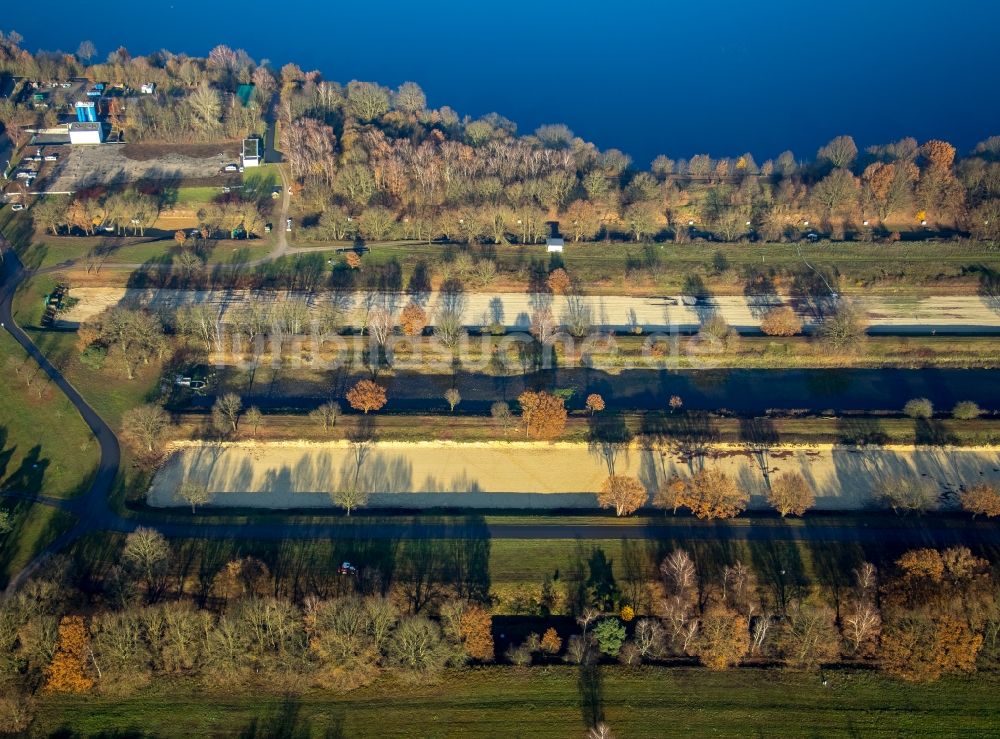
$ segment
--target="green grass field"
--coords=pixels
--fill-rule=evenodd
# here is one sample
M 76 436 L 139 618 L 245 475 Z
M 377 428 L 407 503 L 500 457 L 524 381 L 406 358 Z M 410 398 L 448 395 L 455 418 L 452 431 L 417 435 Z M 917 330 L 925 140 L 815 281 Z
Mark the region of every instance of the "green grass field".
M 13 529 L 8 533 L 0 536 L 0 588 L 4 587 L 12 575 L 19 571 L 33 559 L 35 555 L 59 535 L 71 528 L 75 519 L 72 515 L 46 505 L 0 499 L 0 505 L 10 512 L 13 525 Z
M 88 274 L 96 276 L 115 269 L 117 264 L 143 264 L 149 262 L 169 264 L 178 248 L 172 237 L 141 241 L 132 239 L 102 257 L 90 256 L 90 252 L 106 240 L 101 237 L 54 237 L 50 235 L 40 235 L 28 246 L 18 252 L 24 264 L 38 270 L 63 266 L 81 270 L 89 270 Z M 218 241 L 208 254 L 207 265 L 226 263 L 238 254 L 241 261 L 254 260 L 266 256 L 271 248 L 271 241 L 264 239 L 249 241 Z
M 0 356 L 5 357 L 7 379 L 4 392 L 0 393 L 0 487 L 17 491 L 67 497 L 79 491 L 87 483 L 97 466 L 99 454 L 96 442 L 82 418 L 64 395 L 50 384 L 48 379 L 8 333 L 0 331 Z M 34 378 L 30 387 L 25 384 L 28 377 Z M 40 399 L 35 392 L 39 390 L 44 392 Z
M 602 667 L 589 670 L 564 666 L 541 668 L 484 668 L 446 673 L 439 681 L 415 685 L 383 680 L 372 686 L 339 696 L 314 693 L 288 698 L 247 689 L 238 694 L 199 690 L 194 684 L 160 685 L 128 699 L 44 696 L 32 732 L 43 736 L 59 731 L 68 736 L 120 735 L 170 737 L 203 736 L 370 737 L 582 737 L 595 720 L 605 720 L 617 737 L 714 736 L 726 737 L 773 736 L 815 737 L 984 736 L 995 734 L 1000 701 L 1000 686 L 994 677 L 954 678 L 929 686 L 906 685 L 868 672 L 827 671 L 825 687 L 816 673 L 799 673 L 745 669 L 724 674 L 692 669 Z
M 102 369 L 95 369 L 84 364 L 81 360 L 77 349 L 75 332 L 64 332 L 26 329 L 28 334 L 36 345 L 64 374 L 93 408 L 117 431 L 122 415 L 129 409 L 147 402 L 157 395 L 160 365 L 156 363 L 141 367 L 138 375 L 131 382 L 115 369 L 112 362 L 108 361 Z
M 1000 269 L 1000 252 L 995 247 L 974 242 L 901 242 L 893 245 L 850 243 L 788 244 L 740 244 L 696 243 L 690 244 L 568 243 L 560 259 L 572 276 L 586 286 L 588 294 L 613 293 L 628 290 L 678 292 L 689 274 L 702 276 L 709 290 L 721 294 L 742 293 L 742 281 L 738 276 L 747 268 L 790 270 L 808 269 L 804 263 L 830 270 L 837 270 L 842 276 L 841 288 L 850 293 L 876 286 L 887 292 L 909 292 L 913 287 L 951 289 L 960 283 L 973 288 L 978 282 L 978 271 L 983 267 Z M 403 266 L 404 281 L 411 274 L 414 266 L 421 259 L 431 262 L 441 259 L 448 246 L 415 244 L 375 245 L 363 260 L 372 265 L 384 264 L 395 259 Z M 550 267 L 550 255 L 546 254 L 544 245 L 490 247 L 497 262 L 506 269 L 526 267 L 535 259 Z M 716 253 L 721 253 L 730 268 L 724 273 L 717 272 L 713 263 Z M 627 276 L 625 271 L 631 267 L 639 269 L 639 276 Z M 645 267 L 652 262 L 656 264 L 656 277 Z

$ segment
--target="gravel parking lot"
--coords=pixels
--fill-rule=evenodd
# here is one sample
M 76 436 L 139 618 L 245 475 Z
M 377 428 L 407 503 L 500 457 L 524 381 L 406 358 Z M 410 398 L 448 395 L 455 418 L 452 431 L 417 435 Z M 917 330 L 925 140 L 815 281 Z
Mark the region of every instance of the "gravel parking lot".
M 131 158 L 128 145 L 114 144 L 61 147 L 59 161 L 48 174 L 45 190 L 49 192 L 72 192 L 92 186 L 123 185 L 141 180 L 187 180 L 219 176 L 221 167 L 236 161 L 236 156 L 227 143 L 219 143 L 215 154 L 206 154 L 206 145 L 190 146 L 189 153 L 185 153 L 185 147 L 179 146 L 153 157 Z

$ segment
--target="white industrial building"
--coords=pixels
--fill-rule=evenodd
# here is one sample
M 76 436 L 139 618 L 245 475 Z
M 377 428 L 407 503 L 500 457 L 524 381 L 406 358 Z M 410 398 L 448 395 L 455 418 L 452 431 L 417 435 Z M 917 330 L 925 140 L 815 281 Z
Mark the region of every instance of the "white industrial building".
M 103 143 L 104 133 L 102 124 L 99 122 L 74 122 L 69 125 L 69 137 L 70 143 L 74 145 L 81 144 L 99 144 Z

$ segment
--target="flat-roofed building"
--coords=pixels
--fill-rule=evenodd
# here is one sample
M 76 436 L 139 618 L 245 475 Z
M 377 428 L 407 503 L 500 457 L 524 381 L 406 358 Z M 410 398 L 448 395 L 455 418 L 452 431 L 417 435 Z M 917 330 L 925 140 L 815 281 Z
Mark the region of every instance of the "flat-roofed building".
M 69 137 L 70 143 L 74 145 L 81 144 L 99 144 L 103 143 L 104 135 L 103 127 L 100 122 L 80 121 L 69 124 Z

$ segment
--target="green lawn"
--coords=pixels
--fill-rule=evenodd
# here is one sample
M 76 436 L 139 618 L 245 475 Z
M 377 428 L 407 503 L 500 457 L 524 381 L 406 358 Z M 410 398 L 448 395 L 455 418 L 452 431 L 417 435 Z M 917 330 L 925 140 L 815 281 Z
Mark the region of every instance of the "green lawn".
M 544 668 L 484 668 L 446 673 L 441 680 L 409 685 L 384 679 L 372 686 L 339 696 L 314 692 L 290 699 L 259 690 L 205 691 L 192 684 L 161 685 L 130 698 L 43 696 L 33 731 L 34 735 L 114 735 L 176 737 L 196 736 L 461 737 L 582 737 L 595 718 L 604 720 L 618 737 L 711 736 L 731 737 L 800 736 L 848 737 L 865 736 L 993 736 L 1000 703 L 1000 685 L 994 677 L 954 678 L 929 686 L 906 685 L 868 672 L 828 671 L 826 687 L 815 673 L 799 673 L 745 669 L 723 674 L 693 669 L 603 667 L 586 671 L 561 666 Z
M 59 535 L 71 528 L 75 520 L 72 515 L 46 505 L 23 502 L 0 498 L 0 505 L 11 514 L 13 529 L 8 533 L 0 536 L 0 588 L 5 587 L 10 577 L 29 563 L 37 553 Z
M 852 243 L 785 244 L 731 244 L 697 243 L 690 244 L 568 243 L 560 259 L 574 278 L 586 285 L 588 293 L 615 292 L 626 288 L 675 292 L 681 290 L 688 275 L 695 274 L 704 279 L 709 291 L 729 294 L 742 292 L 741 274 L 747 268 L 786 270 L 808 270 L 803 262 L 829 270 L 837 270 L 843 277 L 843 290 L 856 292 L 876 285 L 887 292 L 906 291 L 915 286 L 949 289 L 956 281 L 977 285 L 979 268 L 1000 269 L 1000 251 L 978 242 L 900 242 L 892 245 Z M 380 265 L 395 259 L 402 265 L 405 282 L 419 259 L 432 263 L 441 259 L 445 251 L 456 247 L 412 243 L 399 245 L 374 245 L 364 259 L 367 264 Z M 543 245 L 519 246 L 490 246 L 498 263 L 506 269 L 526 268 L 535 259 L 548 267 L 553 265 Z M 723 254 L 730 270 L 718 274 L 713 263 L 715 253 Z M 628 277 L 625 272 L 630 267 L 638 268 L 640 277 Z M 651 262 L 658 266 L 655 277 L 646 268 Z
M 179 207 L 185 204 L 202 204 L 211 202 L 222 193 L 222 187 L 195 186 L 197 187 L 180 187 L 177 191 L 177 200 L 174 207 Z
M 103 270 L 114 268 L 116 264 L 140 264 L 151 262 L 170 264 L 178 246 L 172 238 L 163 238 L 151 240 L 132 240 L 100 257 L 87 255 L 106 240 L 101 237 L 54 237 L 50 235 L 40 235 L 29 246 L 19 250 L 19 255 L 24 263 L 34 269 L 41 269 L 73 263 L 76 269 L 90 269 L 91 273 L 97 275 Z M 206 260 L 209 265 L 229 262 L 238 254 L 241 261 L 252 260 L 265 256 L 272 249 L 269 240 L 259 239 L 251 241 L 218 241 Z
M 90 431 L 76 410 L 61 392 L 52 385 L 9 334 L 0 331 L 0 356 L 4 357 L 5 389 L 0 395 L 0 487 L 21 492 L 37 493 L 68 498 L 86 485 L 96 468 L 99 457 L 98 447 Z M 33 377 L 29 388 L 26 380 Z M 40 389 L 43 393 L 40 399 L 37 394 Z
M 93 408 L 117 431 L 122 415 L 129 409 L 153 399 L 158 394 L 159 364 L 155 363 L 141 368 L 135 379 L 128 380 L 108 361 L 102 369 L 95 369 L 84 364 L 81 360 L 77 349 L 75 332 L 65 332 L 41 330 L 27 330 L 31 339 L 64 374 Z

